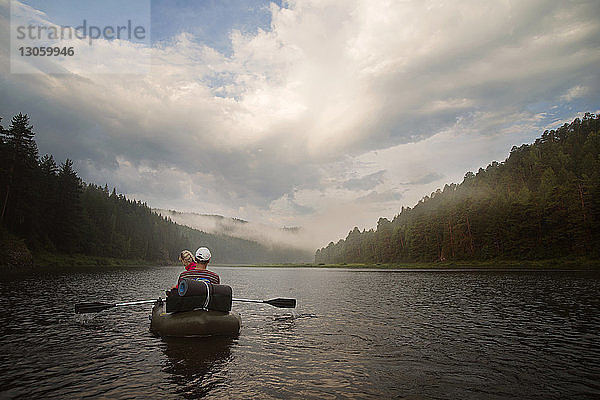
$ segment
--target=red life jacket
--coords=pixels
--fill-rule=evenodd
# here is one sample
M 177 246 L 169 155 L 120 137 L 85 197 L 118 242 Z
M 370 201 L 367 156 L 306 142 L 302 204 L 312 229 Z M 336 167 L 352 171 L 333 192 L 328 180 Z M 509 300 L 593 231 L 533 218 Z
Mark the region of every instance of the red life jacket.
M 193 262 L 189 264 L 185 267 L 186 271 L 189 271 L 197 266 L 197 263 Z

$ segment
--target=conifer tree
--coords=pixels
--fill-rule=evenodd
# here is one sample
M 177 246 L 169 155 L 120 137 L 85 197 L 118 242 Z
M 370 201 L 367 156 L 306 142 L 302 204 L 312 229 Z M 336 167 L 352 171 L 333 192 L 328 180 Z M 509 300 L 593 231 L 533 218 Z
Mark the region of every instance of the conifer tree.
M 56 220 L 56 210 L 58 199 L 58 167 L 52 155 L 45 155 L 40 159 L 39 168 L 39 172 L 37 188 L 39 195 L 39 222 L 40 227 L 39 234 L 42 247 L 50 251 L 54 250 L 54 246 L 51 240 L 52 234 L 54 231 L 54 224 Z
M 59 250 L 67 252 L 74 252 L 79 250 L 79 235 L 82 231 L 81 205 L 80 200 L 82 189 L 81 181 L 72 167 L 74 162 L 67 158 L 61 166 L 58 174 L 57 201 L 54 226 L 55 242 Z
M 34 137 L 33 127 L 29 124 L 29 117 L 20 113 L 12 118 L 11 125 L 8 130 L 2 130 L 4 152 L 6 157 L 2 165 L 5 170 L 0 194 L 2 203 L 0 214 L 0 221 L 6 224 L 11 229 L 18 232 L 25 233 L 34 230 L 36 226 L 37 194 L 33 186 L 35 179 L 35 171 L 37 167 L 38 152 Z

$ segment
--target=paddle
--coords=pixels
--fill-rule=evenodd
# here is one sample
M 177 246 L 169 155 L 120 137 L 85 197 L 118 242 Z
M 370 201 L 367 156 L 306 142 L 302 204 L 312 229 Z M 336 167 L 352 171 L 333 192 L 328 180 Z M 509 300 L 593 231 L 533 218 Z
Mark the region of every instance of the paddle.
M 97 302 L 84 303 L 80 303 L 75 305 L 75 313 L 81 314 L 84 313 L 90 313 L 99 312 L 113 307 L 122 306 L 136 305 L 141 304 L 153 303 L 157 301 L 156 299 L 152 300 L 146 300 L 130 302 L 118 303 L 113 304 Z
M 233 298 L 232 301 L 260 303 L 268 304 L 275 307 L 282 308 L 296 308 L 296 299 L 282 298 L 278 298 L 267 300 L 257 300 L 243 299 L 239 299 Z
M 75 313 L 81 314 L 84 313 L 93 313 L 102 311 L 113 307 L 134 305 L 152 303 L 156 302 L 158 300 L 144 300 L 138 301 L 112 304 L 99 302 L 81 303 L 75 305 Z M 265 300 L 261 300 L 239 299 L 233 298 L 232 301 L 246 302 L 261 303 L 268 304 L 275 307 L 282 308 L 296 308 L 296 299 L 280 298 Z

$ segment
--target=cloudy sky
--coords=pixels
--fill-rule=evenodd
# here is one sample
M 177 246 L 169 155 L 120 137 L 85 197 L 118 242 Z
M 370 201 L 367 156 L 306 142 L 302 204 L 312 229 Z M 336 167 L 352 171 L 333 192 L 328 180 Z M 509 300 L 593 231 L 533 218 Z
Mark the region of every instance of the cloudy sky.
M 150 39 L 144 44 L 123 40 L 98 40 L 58 66 L 61 74 L 49 73 L 22 57 L 16 63 L 10 50 L 15 10 L 31 20 L 64 26 L 94 17 L 108 25 L 112 14 L 80 2 L 74 9 L 67 0 L 13 2 L 12 28 L 10 1 L 0 0 L 0 111 L 4 127 L 18 111 L 29 114 L 34 125 L 41 154 L 51 153 L 60 161 L 71 158 L 83 180 L 116 187 L 118 191 L 155 207 L 234 217 L 274 226 L 303 226 L 308 246 L 318 247 L 345 236 L 353 227 L 372 228 L 380 217 L 392 218 L 404 206 L 412 206 L 422 197 L 451 182 L 460 183 L 465 173 L 505 159 L 512 146 L 531 142 L 546 129 L 557 126 L 587 111 L 598 112 L 600 95 L 600 1 L 428 1 L 314 0 L 281 2 L 218 0 L 207 1 L 159 0 L 148 6 Z

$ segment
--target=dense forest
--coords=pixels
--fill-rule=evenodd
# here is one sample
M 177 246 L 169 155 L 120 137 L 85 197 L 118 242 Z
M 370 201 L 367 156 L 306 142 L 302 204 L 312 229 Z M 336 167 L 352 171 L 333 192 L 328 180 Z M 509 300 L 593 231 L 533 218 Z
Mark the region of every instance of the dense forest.
M 74 170 L 72 161 L 68 159 L 58 166 L 51 154 L 39 157 L 34 131 L 27 115 L 19 114 L 13 117 L 9 127 L 5 130 L 0 122 L 0 203 L 1 208 L 0 241 L 0 265 L 10 265 L 22 253 L 37 252 L 84 255 L 163 262 L 176 261 L 180 251 L 187 248 L 193 250 L 202 245 L 211 247 L 214 263 L 239 263 L 294 262 L 310 260 L 311 255 L 305 251 L 281 247 L 268 247 L 256 242 L 220 235 L 212 235 L 177 224 L 153 212 L 145 203 L 128 199 L 109 188 L 83 182 Z
M 319 263 L 382 263 L 504 259 L 509 260 L 544 259 L 573 256 L 598 259 L 600 255 L 600 115 L 586 114 L 582 119 L 578 119 L 555 130 L 546 131 L 533 144 L 514 147 L 504 162 L 494 162 L 476 173 L 468 172 L 461 184 L 450 184 L 419 201 L 413 208 L 404 208 L 390 221 L 383 218 L 379 219 L 376 230 L 360 231 L 355 227 L 347 237 L 316 252 L 315 260 Z

